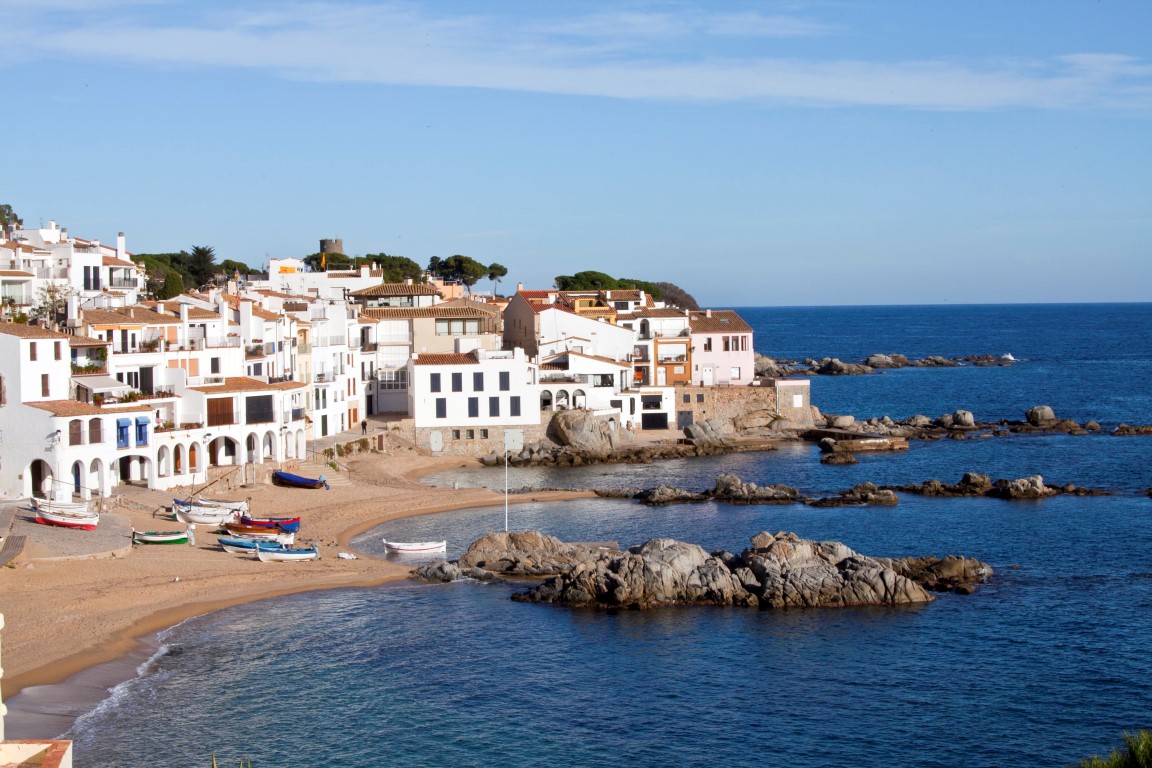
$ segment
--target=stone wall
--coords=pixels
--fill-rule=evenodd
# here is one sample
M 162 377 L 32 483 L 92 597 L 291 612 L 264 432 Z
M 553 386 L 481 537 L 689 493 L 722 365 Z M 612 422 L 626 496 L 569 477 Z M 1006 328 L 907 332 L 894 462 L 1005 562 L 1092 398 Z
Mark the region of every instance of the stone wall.
M 687 411 L 691 413 L 693 423 L 714 419 L 732 419 L 755 410 L 768 410 L 775 413 L 777 400 L 775 388 L 768 386 L 738 386 L 734 387 L 714 386 L 676 386 L 675 391 L 675 408 L 678 418 L 681 412 Z
M 420 428 L 414 430 L 414 443 L 419 453 L 426 454 L 479 458 L 493 451 L 499 454 L 503 454 L 505 443 L 505 431 L 512 430 L 522 432 L 524 444 L 533 443 L 544 437 L 545 425 L 530 425 L 522 427 L 512 427 L 506 428 L 501 426 Z M 433 433 L 440 433 L 440 451 L 433 450 Z

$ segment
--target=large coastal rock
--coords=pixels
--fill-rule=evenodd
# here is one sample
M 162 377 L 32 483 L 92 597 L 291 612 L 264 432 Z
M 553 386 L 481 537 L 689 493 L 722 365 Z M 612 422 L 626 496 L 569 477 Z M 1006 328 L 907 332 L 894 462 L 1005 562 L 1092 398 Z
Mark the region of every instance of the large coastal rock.
M 1042 476 L 1036 475 L 1011 480 L 1003 479 L 992 481 L 988 475 L 968 471 L 957 484 L 947 484 L 935 479 L 921 483 L 896 486 L 882 486 L 883 489 L 929 496 L 954 497 L 977 497 L 981 496 L 1011 500 L 1041 499 L 1062 494 L 1085 496 L 1113 495 L 1108 491 L 1084 488 L 1071 484 L 1047 486 Z
M 479 568 L 506 575 L 523 576 L 544 576 L 558 573 L 575 564 L 619 552 L 619 546 L 614 542 L 568 543 L 536 531 L 520 532 L 501 532 L 489 533 L 473 542 L 457 563 L 462 568 Z
M 612 428 L 607 419 L 594 415 L 591 411 L 580 409 L 555 412 L 549 429 L 561 445 L 571 447 L 581 452 L 595 456 L 605 456 L 617 447 L 617 434 Z
M 663 485 L 637 492 L 631 496 L 649 506 L 658 506 L 676 503 L 697 503 L 711 501 L 719 501 L 735 504 L 788 504 L 804 500 L 796 489 L 783 485 L 760 486 L 755 483 L 741 481 L 739 477 L 730 473 L 723 473 L 717 477 L 714 488 L 701 492 L 695 492 Z
M 911 574 L 926 574 L 938 588 L 954 588 L 984 581 L 992 572 L 986 564 L 959 558 L 964 564 L 975 563 L 972 567 L 936 566 L 937 558 L 917 560 L 917 567 L 862 556 L 841 543 L 803 540 L 794 534 L 762 532 L 751 538 L 752 546 L 739 555 L 724 552 L 708 553 L 697 545 L 668 539 L 656 539 L 613 556 L 598 555 L 575 565 L 542 584 L 512 597 L 518 601 L 558 603 L 575 606 L 643 608 L 674 605 L 726 605 L 774 608 L 829 607 L 923 603 L 933 599 L 926 588 L 915 581 Z

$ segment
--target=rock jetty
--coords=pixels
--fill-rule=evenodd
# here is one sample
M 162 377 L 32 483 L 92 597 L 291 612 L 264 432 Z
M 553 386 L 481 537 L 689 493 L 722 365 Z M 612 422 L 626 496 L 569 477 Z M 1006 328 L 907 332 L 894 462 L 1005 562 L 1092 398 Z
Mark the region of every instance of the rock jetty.
M 894 486 L 881 486 L 882 489 L 927 496 L 950 497 L 989 497 L 1009 500 L 1040 499 L 1063 494 L 1085 496 L 1113 495 L 1108 491 L 1083 488 L 1073 484 L 1047 485 L 1040 474 L 1012 480 L 1000 479 L 994 481 L 987 475 L 967 471 L 957 484 L 947 484 L 934 479 L 922 483 Z
M 544 583 L 512 596 L 516 601 L 553 603 L 586 607 L 642 609 L 661 606 L 692 605 L 744 606 L 771 609 L 917 604 L 932 601 L 929 589 L 969 592 L 993 573 L 988 564 L 962 557 L 936 558 L 879 559 L 860 555 L 840 542 L 819 542 L 802 539 L 792 533 L 761 533 L 751 538 L 751 546 L 738 555 L 727 552 L 708 553 L 700 545 L 668 539 L 654 539 L 619 554 L 604 552 L 571 566 Z

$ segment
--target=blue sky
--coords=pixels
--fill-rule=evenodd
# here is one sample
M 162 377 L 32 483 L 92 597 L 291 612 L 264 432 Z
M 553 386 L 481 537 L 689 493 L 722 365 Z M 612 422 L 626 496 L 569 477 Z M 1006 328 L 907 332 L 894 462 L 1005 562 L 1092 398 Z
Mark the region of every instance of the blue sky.
M 553 276 L 586 269 L 680 285 L 715 306 L 1098 301 L 1152 301 L 1152 8 L 1148 0 L 1081 2 L 670 2 L 185 2 L 162 0 L 0 0 L 0 65 L 8 98 L 0 132 L 6 150 L 0 196 L 31 224 L 55 219 L 77 236 L 110 240 L 123 229 L 131 251 L 168 251 L 206 243 L 224 257 L 252 264 L 315 252 L 319 238 L 341 237 L 352 255 L 383 252 L 426 261 L 459 253 L 510 268 L 504 286 L 550 287 Z

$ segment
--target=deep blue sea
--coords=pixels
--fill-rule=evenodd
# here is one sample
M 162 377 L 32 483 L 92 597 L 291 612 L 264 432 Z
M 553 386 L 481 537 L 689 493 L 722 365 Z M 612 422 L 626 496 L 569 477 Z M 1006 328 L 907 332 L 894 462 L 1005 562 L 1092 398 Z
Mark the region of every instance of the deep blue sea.
M 1101 434 L 914 443 L 906 453 L 867 456 L 851 467 L 824 467 L 812 445 L 787 445 L 779 451 L 642 465 L 511 471 L 512 487 L 710 486 L 723 470 L 760 483 L 786 483 L 810 495 L 832 493 L 862 481 L 909 483 L 934 478 L 954 482 L 969 470 L 1010 478 L 1039 473 L 1049 480 L 1112 489 L 1117 495 L 1027 502 L 905 497 L 889 508 L 738 507 L 714 504 L 647 508 L 619 499 L 511 506 L 512 529 L 538 529 L 568 539 L 616 540 L 626 546 L 664 535 L 737 551 L 758 531 L 790 530 L 810 539 L 837 539 L 869 555 L 966 554 L 992 563 L 997 576 L 973 596 L 947 595 L 919 608 L 764 612 L 742 609 L 672 609 L 647 612 L 601 612 L 512 603 L 513 585 L 411 585 L 309 593 L 231 608 L 185 622 L 161 635 L 162 650 L 71 729 L 78 766 L 207 766 L 213 751 L 224 766 L 249 757 L 256 768 L 315 765 L 366 766 L 1059 766 L 1116 747 L 1123 731 L 1152 726 L 1152 501 L 1152 438 Z M 812 379 L 812 399 L 824 412 L 893 417 L 970 410 L 981 420 L 1020 419 L 1031 405 L 1050 404 L 1060 418 L 1152 424 L 1152 305 L 741 308 L 756 330 L 756 350 L 779 358 L 832 357 L 857 361 L 874 352 L 954 356 L 1010 353 L 1022 361 L 1010 367 L 900 370 L 872 376 Z M 503 528 L 503 506 L 431 515 L 388 524 L 357 539 L 357 547 L 378 554 L 380 536 L 399 540 L 448 538 L 454 557 L 478 534 Z M 504 471 L 476 468 L 437 475 L 433 483 L 504 487 Z

